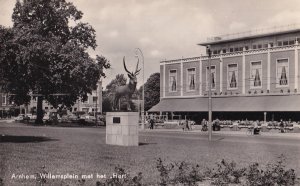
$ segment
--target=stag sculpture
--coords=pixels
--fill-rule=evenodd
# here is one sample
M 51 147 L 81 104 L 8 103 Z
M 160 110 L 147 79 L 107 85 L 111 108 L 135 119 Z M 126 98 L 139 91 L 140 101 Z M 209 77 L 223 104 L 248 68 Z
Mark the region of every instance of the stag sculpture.
M 129 83 L 123 86 L 121 86 L 117 87 L 115 93 L 113 101 L 113 110 L 120 110 L 119 105 L 119 101 L 121 97 L 125 97 L 126 98 L 127 106 L 127 110 L 129 111 L 131 110 L 130 103 L 131 97 L 135 90 L 136 90 L 137 78 L 136 76 L 138 75 L 141 69 L 138 69 L 139 61 L 139 59 L 138 59 L 135 71 L 134 73 L 128 71 L 125 62 L 125 55 L 123 58 L 123 63 L 125 71 L 126 71 L 129 78 Z

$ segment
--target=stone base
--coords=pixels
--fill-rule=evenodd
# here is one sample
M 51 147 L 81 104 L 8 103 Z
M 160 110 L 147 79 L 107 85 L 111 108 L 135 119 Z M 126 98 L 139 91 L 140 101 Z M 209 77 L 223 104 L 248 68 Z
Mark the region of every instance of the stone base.
M 139 116 L 138 112 L 108 112 L 106 115 L 106 144 L 112 145 L 129 146 L 137 146 L 139 145 L 138 138 L 138 122 Z

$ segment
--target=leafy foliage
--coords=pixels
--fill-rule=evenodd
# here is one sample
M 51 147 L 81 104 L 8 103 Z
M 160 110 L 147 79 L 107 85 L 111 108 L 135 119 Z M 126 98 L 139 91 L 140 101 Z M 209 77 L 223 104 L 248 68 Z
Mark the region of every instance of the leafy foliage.
M 103 100 L 102 104 L 103 112 L 107 112 L 112 111 L 112 105 L 113 97 L 115 93 L 115 91 L 118 86 L 121 86 L 126 84 L 127 78 L 123 75 L 125 74 L 117 74 L 115 78 L 106 86 L 106 90 L 104 91 L 103 92 Z
M 265 170 L 259 168 L 259 165 L 256 163 L 250 165 L 249 168 L 247 175 L 247 182 L 249 185 L 258 186 L 272 186 L 276 184 L 278 185 L 282 185 L 286 186 L 291 185 L 295 185 L 296 181 L 296 175 L 294 170 L 290 169 L 286 170 L 284 162 L 285 162 L 285 158 L 282 154 L 274 164 L 268 164 Z
M 159 185 L 164 186 L 168 185 L 170 182 L 171 184 L 170 173 L 174 168 L 174 165 L 173 164 L 165 165 L 161 159 L 159 158 L 157 161 L 156 167 L 160 174 L 160 181 Z
M 105 77 L 103 70 L 110 67 L 109 62 L 102 56 L 97 56 L 95 60 L 88 54 L 87 49 L 94 49 L 97 47 L 95 30 L 87 23 L 80 22 L 83 13 L 77 9 L 73 4 L 62 0 L 17 0 L 12 17 L 14 24 L 12 28 L 8 28 L 0 27 L 0 54 L 1 78 L 5 84 L 4 89 L 13 95 L 10 99 L 17 104 L 27 104 L 30 100 L 30 93 L 41 95 L 38 98 L 38 119 L 41 119 L 41 105 L 43 98 L 55 107 L 60 103 L 70 108 L 78 99 L 87 100 L 87 94 L 92 92 L 93 89 L 96 89 L 96 85 L 100 77 Z M 57 93 L 67 95 L 65 96 L 52 96 Z
M 277 162 L 267 165 L 265 169 L 259 168 L 259 163 L 254 163 L 246 167 L 242 168 L 238 168 L 236 163 L 234 161 L 230 162 L 223 160 L 217 164 L 217 169 L 205 168 L 207 169 L 202 169 L 197 165 L 192 165 L 185 162 L 177 163 L 164 164 L 162 160 L 158 158 L 156 166 L 160 176 L 160 180 L 159 185 L 196 185 L 205 181 L 206 184 L 213 185 L 240 185 L 263 186 L 283 185 L 285 186 L 296 185 L 296 175 L 294 169 L 286 169 L 284 164 L 285 160 L 281 154 Z
M 132 177 L 127 173 L 126 172 L 122 167 L 118 166 L 116 167 L 115 168 L 115 174 L 120 175 L 126 176 L 124 177 L 126 178 L 113 177 L 109 179 L 107 179 L 104 183 L 99 181 L 96 184 L 96 186 L 104 186 L 108 185 L 121 186 L 139 186 L 143 185 L 142 183 L 142 179 L 143 177 L 141 172 L 139 172 L 137 176 Z
M 151 108 L 155 105 L 159 103 L 160 99 L 160 73 L 155 73 L 149 76 L 151 77 L 148 78 L 146 83 L 144 84 L 145 88 L 145 110 L 149 110 Z M 143 87 L 141 87 L 138 92 L 139 92 L 140 95 L 142 95 L 142 91 Z
M 237 168 L 236 163 L 232 161 L 233 162 L 227 163 L 224 159 L 220 162 L 222 163 L 217 164 L 217 168 L 218 167 L 216 171 L 212 171 L 213 184 L 216 185 L 222 185 L 230 183 L 234 183 L 236 184 L 240 183 L 240 179 L 245 175 L 246 168 L 240 168 L 242 169 Z

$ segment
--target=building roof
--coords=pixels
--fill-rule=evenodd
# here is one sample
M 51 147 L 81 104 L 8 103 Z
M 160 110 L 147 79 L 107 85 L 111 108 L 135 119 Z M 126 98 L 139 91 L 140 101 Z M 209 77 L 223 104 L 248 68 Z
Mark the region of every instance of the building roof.
M 217 44 L 228 42 L 238 41 L 243 40 L 257 38 L 271 36 L 283 34 L 299 32 L 300 30 L 300 24 L 291 24 L 293 25 L 279 26 L 270 28 L 253 30 L 244 32 L 230 34 L 207 38 L 207 41 L 202 42 L 197 45 L 199 45 L 203 46 Z
M 221 97 L 216 97 L 212 99 L 212 110 L 220 112 L 265 112 L 263 111 L 276 112 L 278 111 L 283 112 L 291 112 L 300 111 L 300 95 L 267 95 L 265 96 L 243 96 Z M 167 98 L 163 99 L 156 105 L 149 110 L 151 112 L 165 111 L 176 112 L 208 112 L 208 97 L 198 97 L 196 98 Z

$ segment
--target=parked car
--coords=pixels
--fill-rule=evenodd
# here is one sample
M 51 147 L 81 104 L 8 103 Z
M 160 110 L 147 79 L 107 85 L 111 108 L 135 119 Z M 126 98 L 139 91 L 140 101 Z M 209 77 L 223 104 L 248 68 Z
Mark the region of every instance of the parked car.
M 74 122 L 74 123 L 78 122 L 79 118 L 79 117 L 74 114 L 71 114 L 67 116 L 68 118 L 69 123 L 70 122 Z
M 15 119 L 15 121 L 23 121 L 25 116 L 24 114 L 19 114 Z

